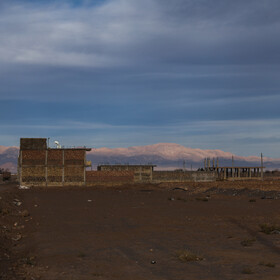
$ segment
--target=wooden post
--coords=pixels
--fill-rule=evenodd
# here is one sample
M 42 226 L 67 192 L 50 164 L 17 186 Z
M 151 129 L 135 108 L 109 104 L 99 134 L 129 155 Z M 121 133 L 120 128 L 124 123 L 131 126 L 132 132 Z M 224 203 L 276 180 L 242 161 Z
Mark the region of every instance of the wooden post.
M 226 169 L 225 167 L 224 170 L 224 180 L 227 178 Z
M 249 178 L 251 178 L 251 168 L 249 168 Z

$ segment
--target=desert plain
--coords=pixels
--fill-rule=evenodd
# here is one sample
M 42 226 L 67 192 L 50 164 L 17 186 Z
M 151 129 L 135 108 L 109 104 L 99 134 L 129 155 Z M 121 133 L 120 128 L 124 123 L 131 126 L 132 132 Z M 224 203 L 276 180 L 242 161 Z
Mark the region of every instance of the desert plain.
M 151 184 L 127 185 L 115 187 L 60 187 L 19 189 L 17 184 L 0 184 L 0 233 L 0 279 L 43 279 L 47 280 L 72 279 L 84 280 L 89 279 L 153 280 L 240 279 L 280 279 L 280 180 L 268 180 L 262 181 L 227 181 L 203 183 Z

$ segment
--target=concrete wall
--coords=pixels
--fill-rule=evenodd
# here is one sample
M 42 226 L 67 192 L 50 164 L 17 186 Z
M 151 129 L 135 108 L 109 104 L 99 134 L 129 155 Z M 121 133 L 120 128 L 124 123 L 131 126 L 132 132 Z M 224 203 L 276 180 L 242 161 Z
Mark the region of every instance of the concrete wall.
M 216 179 L 216 174 L 215 172 L 197 171 L 188 171 L 184 172 L 180 171 L 154 171 L 153 174 L 153 182 L 159 183 L 162 182 L 200 182 L 215 181 Z

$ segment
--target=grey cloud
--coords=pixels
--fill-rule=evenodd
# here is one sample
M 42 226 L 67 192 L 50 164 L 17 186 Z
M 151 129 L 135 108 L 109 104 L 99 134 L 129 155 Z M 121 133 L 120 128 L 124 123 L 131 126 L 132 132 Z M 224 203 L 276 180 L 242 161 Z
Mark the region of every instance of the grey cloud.
M 149 63 L 186 64 L 229 64 L 260 63 L 268 62 L 279 63 L 279 57 L 275 55 L 280 45 L 278 31 L 280 26 L 276 16 L 273 16 L 280 9 L 276 1 L 267 1 L 265 5 L 260 1 L 207 1 L 143 1 L 113 0 L 97 7 L 82 7 L 75 9 L 65 6 L 29 6 L 21 5 L 8 7 L 1 12 L 0 50 L 0 59 L 7 62 L 34 64 L 72 66 L 101 67 L 128 66 L 132 67 Z M 252 18 L 258 19 L 258 25 L 247 25 Z M 272 15 L 274 22 L 267 22 L 266 17 L 263 13 Z M 246 19 L 243 25 L 239 24 Z

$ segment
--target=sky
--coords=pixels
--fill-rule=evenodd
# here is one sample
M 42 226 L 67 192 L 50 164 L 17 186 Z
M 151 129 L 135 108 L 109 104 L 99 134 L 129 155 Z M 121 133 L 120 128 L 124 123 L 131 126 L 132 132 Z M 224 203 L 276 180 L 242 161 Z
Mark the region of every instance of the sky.
M 206 149 L 219 149 L 243 156 L 263 154 L 272 157 L 280 157 L 280 0 L 274 0 L 118 0 L 54 1 L 34 0 L 8 1 L 0 0 L 0 145 L 19 145 L 19 137 L 50 137 L 50 143 L 58 139 L 64 146 L 115 147 L 125 147 L 166 142 L 182 144 L 187 147 Z

